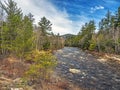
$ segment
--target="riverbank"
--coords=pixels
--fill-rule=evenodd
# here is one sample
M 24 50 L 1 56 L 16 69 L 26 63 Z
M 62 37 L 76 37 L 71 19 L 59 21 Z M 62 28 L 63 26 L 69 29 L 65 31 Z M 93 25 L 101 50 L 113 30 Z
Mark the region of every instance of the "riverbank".
M 115 54 L 103 53 L 91 51 L 87 51 L 87 53 L 89 53 L 98 58 L 100 59 L 97 59 L 101 62 L 106 64 L 113 69 L 118 73 L 120 74 L 120 55 Z
M 15 89 L 20 90 L 67 90 L 65 89 L 70 90 L 81 90 L 81 89 L 64 79 L 60 77 L 55 73 L 57 72 L 53 72 L 50 76 L 50 78 L 45 80 L 40 83 L 38 83 L 34 84 L 25 82 L 25 79 L 24 81 L 23 77 L 26 71 L 30 65 L 30 64 L 20 60 L 19 59 L 12 56 L 10 57 L 0 57 L 0 90 L 17 90 Z

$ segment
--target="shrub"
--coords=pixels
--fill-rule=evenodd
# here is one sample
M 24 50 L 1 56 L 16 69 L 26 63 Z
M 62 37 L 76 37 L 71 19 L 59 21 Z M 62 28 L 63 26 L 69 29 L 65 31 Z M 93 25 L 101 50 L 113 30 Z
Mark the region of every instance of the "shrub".
M 94 43 L 90 44 L 89 49 L 90 50 L 92 51 L 96 49 L 96 45 L 97 44 Z
M 51 51 L 40 51 L 37 50 L 33 51 L 27 55 L 26 60 L 31 60 L 32 62 L 32 63 L 29 68 L 27 72 L 25 73 L 25 77 L 29 80 L 36 81 L 45 79 L 49 78 L 50 75 L 53 70 L 53 69 L 56 65 L 57 63 L 56 58 L 49 52 Z

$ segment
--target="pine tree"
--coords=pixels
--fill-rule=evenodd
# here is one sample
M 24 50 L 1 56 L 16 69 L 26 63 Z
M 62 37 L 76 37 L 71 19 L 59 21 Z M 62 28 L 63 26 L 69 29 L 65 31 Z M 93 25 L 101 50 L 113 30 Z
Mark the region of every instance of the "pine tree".
M 82 27 L 80 36 L 80 40 L 81 46 L 80 44 L 81 48 L 86 49 L 88 49 L 90 45 L 90 42 L 92 38 L 92 36 L 94 33 L 95 28 L 95 24 L 94 21 L 90 21 L 89 23 L 84 23 L 86 24 Z
M 18 28 L 17 31 L 17 35 L 15 40 L 15 44 L 16 46 L 15 47 L 17 48 L 15 48 L 17 55 L 21 57 L 24 56 L 25 53 L 31 51 L 33 48 L 33 25 L 31 19 L 30 20 L 29 16 L 24 16 L 24 20 L 23 18 L 21 25 L 21 28 Z
M 6 51 L 10 54 L 11 53 L 13 53 L 15 48 L 14 49 L 15 45 L 14 47 L 15 44 L 14 43 L 17 35 L 17 31 L 16 31 L 20 24 L 22 19 L 22 14 L 21 9 L 17 7 L 17 3 L 13 2 L 15 1 L 9 0 L 7 0 L 9 1 L 4 3 L 4 4 L 0 2 L 0 7 L 4 10 L 7 15 L 6 22 L 3 28 L 4 30 L 4 41 L 5 39 L 4 44 L 5 47 L 4 47 Z
M 37 46 L 39 49 L 40 51 L 41 48 L 45 50 L 50 48 L 50 43 L 49 38 L 48 40 L 50 33 L 51 35 L 51 31 L 52 27 L 51 28 L 52 25 L 50 21 L 44 17 L 42 18 L 41 19 L 39 23 L 38 21 L 39 27 L 38 34 L 36 40 L 38 45 Z M 39 46 L 42 45 L 42 46 L 40 49 Z M 40 37 L 40 35 L 41 35 L 41 36 Z
M 43 17 L 43 19 L 42 17 L 39 23 L 38 23 L 41 29 L 43 36 L 48 35 L 46 34 L 50 34 L 51 30 L 51 27 L 52 25 L 50 21 L 45 18 L 47 17 Z

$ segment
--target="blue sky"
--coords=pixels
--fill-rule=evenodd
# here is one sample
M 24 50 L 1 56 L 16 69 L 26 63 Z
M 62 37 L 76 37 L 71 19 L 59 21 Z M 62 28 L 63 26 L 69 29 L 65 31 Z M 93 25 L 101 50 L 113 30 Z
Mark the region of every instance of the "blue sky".
M 89 19 L 90 20 L 95 20 L 97 24 L 99 22 L 101 18 L 105 17 L 106 14 L 109 9 L 111 12 L 111 13 L 115 13 L 117 10 L 117 9 L 120 5 L 120 0 L 51 0 L 54 5 L 60 10 L 63 11 L 65 10 L 69 15 L 69 19 L 73 20 L 71 21 L 76 21 L 83 20 L 82 18 L 78 18 L 82 16 L 83 16 Z
M 109 10 L 113 13 L 115 13 L 120 5 L 120 0 L 14 0 L 22 10 L 24 14 L 28 14 L 29 12 L 33 14 L 35 19 L 35 21 L 36 25 L 38 21 L 44 16 L 51 21 L 52 25 L 52 30 L 55 34 L 60 33 L 61 35 L 64 34 L 69 33 L 73 34 L 77 34 L 80 30 L 81 26 L 85 24 L 83 23 L 89 22 L 89 20 L 93 20 L 94 19 L 97 24 L 103 17 L 104 17 L 108 10 Z M 1 0 L 3 1 L 5 0 Z

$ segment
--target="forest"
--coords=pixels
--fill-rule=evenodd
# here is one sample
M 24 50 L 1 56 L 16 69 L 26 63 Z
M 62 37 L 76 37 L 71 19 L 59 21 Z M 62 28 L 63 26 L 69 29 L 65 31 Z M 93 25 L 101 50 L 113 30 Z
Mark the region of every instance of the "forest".
M 100 24 L 96 26 L 95 22 L 93 21 L 95 20 L 92 20 L 84 24 L 80 30 L 80 31 L 77 36 L 68 37 L 65 41 L 65 45 L 68 46 L 73 46 L 82 48 L 83 50 L 87 50 L 101 52 L 109 53 L 120 54 L 120 7 L 115 11 L 118 11 L 114 14 L 110 14 L 112 13 L 108 10 L 108 12 L 107 12 L 105 17 L 98 23 Z M 97 32 L 96 30 L 97 26 L 99 26 Z

